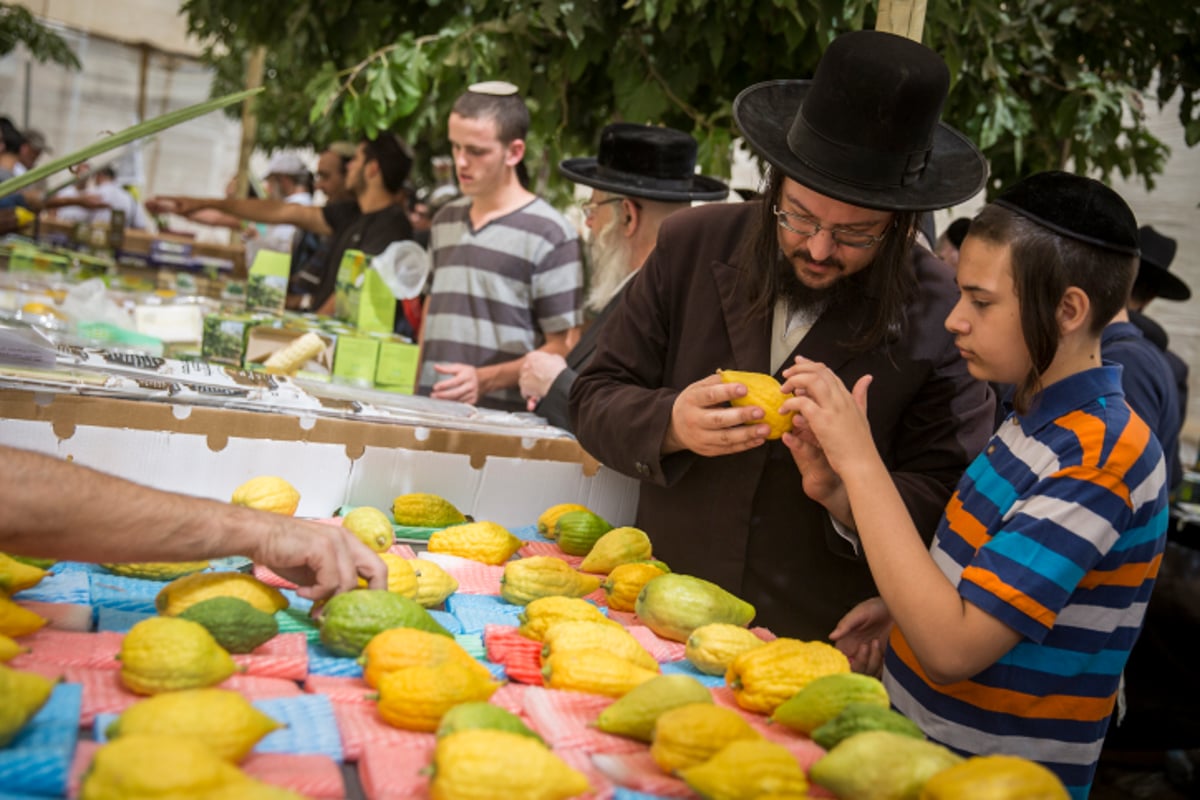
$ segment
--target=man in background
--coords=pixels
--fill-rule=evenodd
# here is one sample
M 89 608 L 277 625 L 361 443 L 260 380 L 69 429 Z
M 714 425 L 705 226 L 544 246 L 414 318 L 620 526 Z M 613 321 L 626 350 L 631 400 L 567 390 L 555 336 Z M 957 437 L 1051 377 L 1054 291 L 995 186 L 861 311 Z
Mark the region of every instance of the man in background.
M 124 213 L 125 227 L 140 230 L 156 230 L 145 210 L 133 195 L 117 182 L 115 169 L 110 166 L 104 166 L 94 171 L 92 193 L 98 196 L 107 207 L 92 212 L 91 223 L 110 224 L 114 210 Z
M 1190 286 L 1169 270 L 1178 249 L 1176 240 L 1157 231 L 1149 224 L 1138 229 L 1141 259 L 1129 302 L 1129 319 L 1162 353 L 1170 370 L 1178 394 L 1179 414 L 1177 433 L 1185 424 L 1188 404 L 1188 364 L 1169 348 L 1169 339 L 1163 327 L 1145 314 L 1146 307 L 1156 298 L 1181 302 L 1189 300 L 1191 296 Z M 1182 480 L 1182 468 L 1176 435 L 1176 445 L 1173 450 L 1168 450 L 1167 443 L 1163 441 L 1164 451 L 1171 473 L 1168 485 L 1173 492 Z
M 413 165 L 410 149 L 395 135 L 384 132 L 373 139 L 363 138 L 356 147 L 355 155 L 347 164 L 346 183 L 356 200 L 333 202 L 323 207 L 297 205 L 270 199 L 163 197 L 155 202 L 165 210 L 187 216 L 210 207 L 249 221 L 290 225 L 333 239 L 328 259 L 318 265 L 310 262 L 293 277 L 301 292 L 288 296 L 288 307 L 330 315 L 333 311 L 336 274 L 345 250 L 359 250 L 368 255 L 379 255 L 391 242 L 410 239 L 412 231 L 402 187 Z
M 265 181 L 268 197 L 286 203 L 304 206 L 312 206 L 312 195 L 306 189 L 304 182 L 307 169 L 298 155 L 291 152 L 280 152 L 273 155 L 269 162 Z M 297 226 L 285 223 L 269 225 L 263 235 L 257 239 L 257 247 L 276 251 L 291 253 L 296 245 Z
M 589 362 L 606 323 L 626 286 L 654 248 L 661 224 L 670 214 L 690 206 L 693 201 L 718 201 L 727 198 L 728 186 L 715 178 L 695 174 L 697 143 L 690 135 L 670 128 L 619 122 L 603 128 L 598 156 L 563 160 L 559 170 L 576 184 L 592 187 L 591 199 L 582 205 L 586 224 L 592 234 L 588 246 L 590 276 L 585 309 L 595 315 L 567 357 L 536 349 L 524 357 L 518 382 L 528 409 L 546 418 L 552 424 L 571 431 L 568 403 L 569 391 L 578 373 Z
M 515 86 L 501 81 L 475 85 L 456 100 L 449 117 L 449 138 L 462 197 L 447 204 L 435 215 L 429 236 L 434 272 L 423 325 L 419 392 L 433 397 L 512 411 L 526 408 L 517 385 L 523 356 L 538 349 L 564 357 L 578 338 L 582 323 L 583 275 L 576 230 L 559 212 L 524 186 L 520 178 L 530 115 Z

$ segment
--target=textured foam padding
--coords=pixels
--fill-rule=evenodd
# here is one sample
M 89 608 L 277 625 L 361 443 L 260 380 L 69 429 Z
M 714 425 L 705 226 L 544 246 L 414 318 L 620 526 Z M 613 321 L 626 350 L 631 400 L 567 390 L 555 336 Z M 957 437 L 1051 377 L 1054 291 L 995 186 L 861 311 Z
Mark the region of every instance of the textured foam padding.
M 374 702 L 368 704 L 354 703 L 334 703 L 334 709 L 342 739 L 346 762 L 359 761 L 368 747 L 377 746 L 389 748 L 395 753 L 407 752 L 411 749 L 431 748 L 435 738 L 433 733 L 409 731 L 389 726 L 379 716 Z
M 153 614 L 157 613 L 155 598 L 165 584 L 159 582 L 104 573 L 89 573 L 91 603 L 98 607 L 112 608 L 120 610 Z
M 429 797 L 430 778 L 424 769 L 431 763 L 435 742 L 433 734 L 423 734 L 427 738 L 419 742 L 408 743 L 401 748 L 373 742 L 365 747 L 358 766 L 360 780 L 367 800 L 423 800 Z
M 71 764 L 77 742 L 82 702 L 82 687 L 78 684 L 64 683 L 56 686 L 45 704 L 17 735 L 7 748 L 0 750 L 0 784 L 6 792 L 39 796 L 61 797 L 66 795 Z
M 298 632 L 304 633 L 309 643 L 319 642 L 319 627 L 308 613 L 290 608 L 280 611 L 275 614 L 280 633 Z
M 666 674 L 683 674 L 692 677 L 705 686 L 711 688 L 724 686 L 725 681 L 723 676 L 708 675 L 699 671 L 689 662 L 685 660 L 679 660 L 661 663 L 661 673 Z
M 245 669 L 245 674 L 289 679 L 302 682 L 308 673 L 308 644 L 305 635 L 301 633 L 280 633 L 248 654 L 237 654 L 233 656 L 235 662 Z
M 287 788 L 316 800 L 340 800 L 348 796 L 342 772 L 338 763 L 326 756 L 320 755 L 300 755 L 280 753 L 263 753 L 255 751 L 251 753 L 239 766 L 248 775 L 266 783 Z
M 53 603 L 66 603 L 82 605 L 90 605 L 90 585 L 87 573 L 75 570 L 52 570 L 37 585 L 13 595 L 13 599 Z
M 515 626 L 519 624 L 519 616 L 524 607 L 509 603 L 496 596 L 454 593 L 446 601 L 447 611 L 455 617 L 464 633 L 481 634 L 488 625 Z
M 613 698 L 582 692 L 529 687 L 523 697 L 524 710 L 534 729 L 557 750 L 583 749 L 592 752 L 632 752 L 646 748 L 643 742 L 605 733 L 591 726 L 597 716 L 613 702 Z
M 130 611 L 106 607 L 97 607 L 96 612 L 96 631 L 127 633 L 133 625 L 156 614 L 137 611 Z
M 338 656 L 332 653 L 319 643 L 309 642 L 308 665 L 309 673 L 313 675 L 344 677 L 360 677 L 362 673 L 362 668 L 354 658 Z
M 272 732 L 262 739 L 255 748 L 255 752 L 266 753 L 287 753 L 299 755 L 324 755 L 340 763 L 343 759 L 342 744 L 332 702 L 327 696 L 318 694 L 302 694 L 292 697 L 266 699 L 253 702 L 255 707 L 287 727 Z
M 428 610 L 429 615 L 450 633 L 454 635 L 466 632 L 457 618 L 448 612 L 436 610 Z
M 631 790 L 643 796 L 692 798 L 696 796 L 683 780 L 665 774 L 655 762 L 645 746 L 636 752 L 622 753 L 593 753 L 591 759 L 596 768 L 616 786 Z

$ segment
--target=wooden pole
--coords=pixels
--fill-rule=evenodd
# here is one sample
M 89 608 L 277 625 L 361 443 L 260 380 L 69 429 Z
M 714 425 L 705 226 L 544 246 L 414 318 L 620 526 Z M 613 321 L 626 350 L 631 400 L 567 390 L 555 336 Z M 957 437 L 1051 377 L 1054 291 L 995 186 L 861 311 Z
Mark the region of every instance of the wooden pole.
M 880 0 L 876 26 L 877 30 L 888 32 L 903 36 L 918 42 L 922 42 L 924 22 L 926 14 L 926 0 Z
M 237 188 L 236 196 L 243 199 L 248 195 L 249 173 L 249 160 L 255 144 L 257 124 L 256 110 L 256 96 L 243 102 L 242 119 L 242 135 L 239 156 L 239 164 L 236 184 Z M 246 90 L 260 88 L 263 79 L 266 53 L 265 47 L 259 46 L 251 50 L 247 63 L 245 85 Z

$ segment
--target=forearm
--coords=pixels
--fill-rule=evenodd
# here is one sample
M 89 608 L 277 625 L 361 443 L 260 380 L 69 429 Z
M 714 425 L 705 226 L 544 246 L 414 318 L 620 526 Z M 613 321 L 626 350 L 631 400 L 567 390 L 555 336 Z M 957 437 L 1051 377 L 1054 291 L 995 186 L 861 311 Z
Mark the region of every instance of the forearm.
M 476 375 L 478 383 L 478 392 L 481 397 L 495 391 L 518 386 L 522 359 L 518 358 L 509 361 L 476 368 Z
M 995 661 L 1014 644 L 1005 635 L 1012 632 L 1001 623 L 963 600 L 956 588 L 935 563 L 909 515 L 904 502 L 883 462 L 877 461 L 843 473 L 843 480 L 857 525 L 857 531 L 879 593 L 923 669 L 935 680 L 946 682 L 967 678 Z
M 269 224 L 290 224 L 321 235 L 330 235 L 332 231 L 326 222 L 321 207 L 305 206 L 279 200 L 251 198 L 220 198 L 203 201 L 203 208 L 212 209 L 245 220 Z
M 34 556 L 88 561 L 151 560 L 187 560 L 224 555 L 253 555 L 254 532 L 273 521 L 258 513 L 224 503 L 163 492 L 39 454 L 4 447 L 0 467 L 0 549 Z M 70 502 L 63 502 L 64 488 L 70 492 Z

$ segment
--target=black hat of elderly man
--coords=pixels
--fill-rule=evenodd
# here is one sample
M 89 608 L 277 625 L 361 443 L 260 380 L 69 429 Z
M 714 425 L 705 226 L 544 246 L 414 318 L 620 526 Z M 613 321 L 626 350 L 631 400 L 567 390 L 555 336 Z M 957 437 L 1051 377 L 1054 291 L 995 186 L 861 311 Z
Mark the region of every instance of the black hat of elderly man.
M 1135 286 L 1143 286 L 1151 290 L 1156 297 L 1177 301 L 1185 301 L 1191 298 L 1191 290 L 1185 282 L 1168 271 L 1178 248 L 1176 240 L 1157 231 L 1151 226 L 1147 225 L 1140 228 L 1138 232 L 1141 249 L 1141 260 Z
M 566 159 L 559 164 L 561 172 L 573 182 L 618 194 L 666 202 L 711 201 L 725 200 L 729 192 L 728 186 L 718 179 L 695 173 L 698 146 L 696 140 L 687 133 L 670 128 L 630 123 L 616 123 L 605 126 L 601 134 L 598 156 Z
M 938 120 L 949 88 L 949 71 L 940 57 L 926 46 L 894 34 L 868 30 L 843 34 L 832 42 L 822 57 L 812 80 L 778 80 L 757 84 L 742 91 L 734 101 L 734 117 L 745 139 L 769 162 L 797 182 L 824 195 L 860 207 L 888 210 L 933 210 L 947 207 L 973 197 L 984 185 L 987 169 L 982 153 L 963 135 Z
M 1118 193 L 1097 180 L 1061 171 L 1049 171 L 1032 175 L 1022 180 L 995 198 L 993 203 L 1011 210 L 1063 236 L 1132 257 L 1139 254 L 1138 228 L 1134 213 Z

